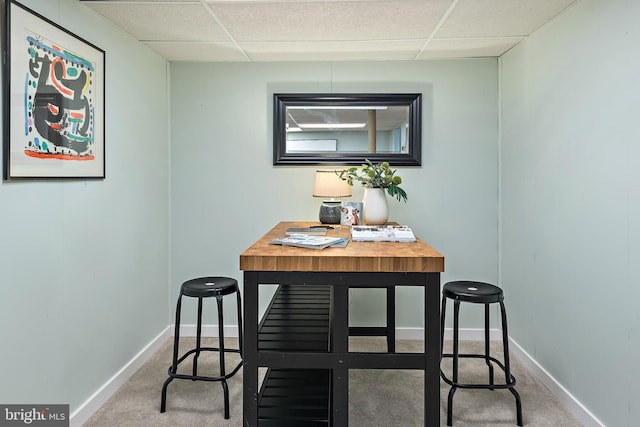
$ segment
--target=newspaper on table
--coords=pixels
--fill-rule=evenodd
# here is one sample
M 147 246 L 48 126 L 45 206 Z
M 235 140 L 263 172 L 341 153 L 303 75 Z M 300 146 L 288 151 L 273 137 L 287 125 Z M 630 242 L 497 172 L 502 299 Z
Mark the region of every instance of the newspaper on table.
M 352 226 L 351 233 L 352 241 L 395 242 L 415 242 L 416 238 L 411 228 L 403 225 L 381 225 L 379 226 Z

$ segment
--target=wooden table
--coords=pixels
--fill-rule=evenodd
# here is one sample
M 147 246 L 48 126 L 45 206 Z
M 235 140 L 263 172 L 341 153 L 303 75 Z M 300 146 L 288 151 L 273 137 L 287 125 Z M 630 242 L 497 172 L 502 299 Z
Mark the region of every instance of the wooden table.
M 243 410 L 244 426 L 258 426 L 258 366 L 294 369 L 330 369 L 332 393 L 330 423 L 335 426 L 348 426 L 348 369 L 424 369 L 424 425 L 439 426 L 440 344 L 440 273 L 444 271 L 444 257 L 421 240 L 410 243 L 384 242 L 350 242 L 346 248 L 328 248 L 319 250 L 271 245 L 269 240 L 284 236 L 287 227 L 307 227 L 318 223 L 304 222 L 281 222 L 240 255 L 240 269 L 244 271 L 244 337 Z M 425 324 L 424 333 L 425 353 L 366 353 L 348 352 L 348 290 L 352 287 L 387 287 L 391 285 L 408 286 L 420 286 L 424 288 Z M 328 286 L 332 289 L 331 304 L 331 350 L 326 352 L 258 351 L 258 291 L 261 284 Z M 349 237 L 351 228 L 343 226 L 339 229 L 329 230 L 327 235 Z

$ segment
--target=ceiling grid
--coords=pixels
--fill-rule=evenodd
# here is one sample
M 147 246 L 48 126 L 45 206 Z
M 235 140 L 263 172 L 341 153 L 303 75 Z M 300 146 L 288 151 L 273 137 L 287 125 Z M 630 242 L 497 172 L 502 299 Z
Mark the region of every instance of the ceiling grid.
M 237 62 L 273 61 L 419 60 L 476 57 L 498 57 L 579 0 L 135 0 L 79 0 L 83 3 L 170 61 Z

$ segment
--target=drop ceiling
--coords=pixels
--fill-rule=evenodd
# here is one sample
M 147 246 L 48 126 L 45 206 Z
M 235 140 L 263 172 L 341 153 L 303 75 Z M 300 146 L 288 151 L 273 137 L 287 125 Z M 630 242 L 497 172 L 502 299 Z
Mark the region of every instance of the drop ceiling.
M 171 0 L 80 0 L 86 5 L 165 58 L 170 61 L 206 61 L 243 62 L 276 61 L 420 60 L 473 57 L 498 57 L 579 0 Z

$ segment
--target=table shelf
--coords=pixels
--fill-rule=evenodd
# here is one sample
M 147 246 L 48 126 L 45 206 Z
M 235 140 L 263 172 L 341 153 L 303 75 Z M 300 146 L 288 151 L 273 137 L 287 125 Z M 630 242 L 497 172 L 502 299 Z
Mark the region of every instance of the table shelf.
M 305 370 L 283 369 L 269 369 L 262 385 L 258 402 L 258 422 L 260 427 L 271 426 L 330 426 L 330 370 Z
M 302 285 L 279 285 L 258 329 L 258 351 L 311 352 L 330 352 L 330 341 L 331 288 L 326 286 Z M 330 426 L 331 369 L 273 369 L 269 368 L 262 383 L 258 399 L 258 422 L 261 427 L 280 426 Z
M 325 286 L 301 285 L 279 285 L 259 327 L 258 338 L 258 351 L 291 351 L 295 352 L 308 351 L 328 352 L 330 348 L 330 326 L 331 292 L 330 288 Z

